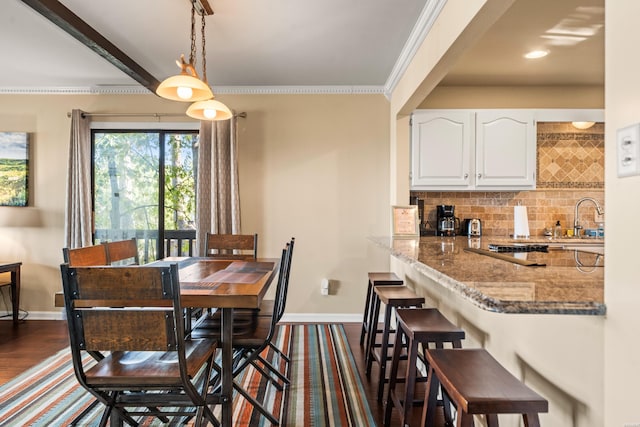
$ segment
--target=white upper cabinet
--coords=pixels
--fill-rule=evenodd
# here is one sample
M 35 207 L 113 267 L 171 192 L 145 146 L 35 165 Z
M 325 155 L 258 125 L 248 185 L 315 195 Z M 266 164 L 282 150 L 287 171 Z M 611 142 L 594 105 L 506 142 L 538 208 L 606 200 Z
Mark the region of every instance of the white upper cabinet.
M 411 142 L 412 161 L 411 188 L 440 186 L 456 186 L 466 190 L 470 187 L 472 172 L 471 154 L 474 148 L 473 112 L 465 111 L 420 111 L 414 113 L 412 117 Z
M 534 110 L 418 110 L 412 114 L 411 143 L 411 190 L 498 190 L 535 189 L 536 145 Z
M 518 187 L 535 188 L 536 180 L 535 174 L 536 166 L 536 132 L 533 111 L 519 111 L 505 110 L 503 111 L 477 111 L 476 116 L 476 154 L 475 158 L 476 172 L 476 187 Z

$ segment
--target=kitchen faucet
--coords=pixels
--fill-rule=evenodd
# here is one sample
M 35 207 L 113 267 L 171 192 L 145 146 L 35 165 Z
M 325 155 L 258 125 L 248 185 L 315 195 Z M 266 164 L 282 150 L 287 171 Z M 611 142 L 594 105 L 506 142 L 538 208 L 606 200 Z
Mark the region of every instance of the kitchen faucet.
M 574 237 L 580 237 L 580 231 L 583 227 L 579 223 L 579 208 L 582 203 L 586 201 L 592 202 L 595 206 L 598 215 L 603 215 L 604 211 L 598 201 L 593 198 L 589 197 L 585 197 L 578 200 L 575 206 L 574 217 Z

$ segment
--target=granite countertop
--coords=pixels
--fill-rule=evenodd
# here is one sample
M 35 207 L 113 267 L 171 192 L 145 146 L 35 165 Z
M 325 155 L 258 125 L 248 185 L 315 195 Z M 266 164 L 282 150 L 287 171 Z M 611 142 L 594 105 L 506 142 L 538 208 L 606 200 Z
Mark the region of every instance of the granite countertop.
M 487 236 L 471 239 L 464 236 L 450 237 L 430 237 L 415 238 L 370 237 L 370 240 L 379 246 L 390 251 L 392 255 L 411 265 L 419 272 L 442 286 L 451 290 L 468 299 L 479 307 L 490 311 L 508 313 L 604 315 L 607 311 L 604 302 L 604 256 L 569 250 L 549 249 L 548 253 L 534 252 L 518 255 L 519 257 L 541 261 L 546 266 L 526 266 L 476 253 L 465 251 L 469 247 L 487 249 L 490 243 L 510 244 L 515 241 L 507 239 L 493 239 Z M 541 240 L 517 243 L 545 243 Z M 582 266 L 576 263 L 576 255 Z

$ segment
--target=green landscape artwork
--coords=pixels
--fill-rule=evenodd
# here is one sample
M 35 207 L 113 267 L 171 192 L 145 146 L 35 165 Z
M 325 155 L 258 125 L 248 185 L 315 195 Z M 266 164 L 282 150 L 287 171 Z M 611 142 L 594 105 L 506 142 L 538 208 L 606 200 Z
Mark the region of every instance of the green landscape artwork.
M 28 201 L 28 134 L 25 132 L 0 132 L 0 206 L 26 206 Z

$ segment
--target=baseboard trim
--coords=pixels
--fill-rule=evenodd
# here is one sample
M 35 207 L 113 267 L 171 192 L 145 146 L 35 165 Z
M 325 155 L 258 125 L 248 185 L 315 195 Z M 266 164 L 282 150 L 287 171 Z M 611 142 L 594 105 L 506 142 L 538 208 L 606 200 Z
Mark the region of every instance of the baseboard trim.
M 285 313 L 281 321 L 291 323 L 362 323 L 362 314 L 342 313 Z M 25 320 L 65 320 L 66 316 L 64 310 L 54 312 L 29 312 Z M 10 316 L 6 317 L 2 317 L 1 320 L 13 320 Z M 20 312 L 20 319 L 22 320 L 24 316 L 24 312 Z

